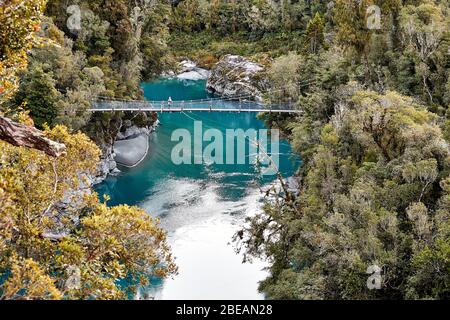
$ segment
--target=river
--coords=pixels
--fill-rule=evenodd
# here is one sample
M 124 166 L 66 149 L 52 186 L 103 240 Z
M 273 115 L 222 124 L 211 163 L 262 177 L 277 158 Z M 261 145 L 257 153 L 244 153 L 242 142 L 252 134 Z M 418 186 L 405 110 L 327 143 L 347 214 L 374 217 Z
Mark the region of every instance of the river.
M 194 130 L 194 121 L 202 121 L 204 129 L 214 128 L 223 132 L 227 129 L 264 129 L 264 124 L 256 118 L 256 114 L 238 113 L 192 112 L 194 113 L 169 113 L 159 114 L 160 126 L 150 137 L 150 150 L 148 156 L 138 167 L 131 169 L 122 168 L 122 174 L 116 177 L 110 177 L 96 189 L 100 194 L 107 194 L 111 198 L 109 205 L 127 204 L 139 206 L 155 217 L 160 217 L 162 226 L 168 231 L 169 240 L 180 272 L 176 277 L 162 281 L 158 279 L 152 279 L 150 287 L 141 289 L 142 296 L 160 299 L 264 299 L 257 289 L 258 283 L 266 277 L 265 262 L 256 260 L 251 264 L 242 264 L 242 256 L 235 253 L 232 236 L 244 222 L 246 216 L 253 215 L 261 210 L 263 200 L 260 189 L 275 181 L 275 176 L 262 176 L 257 166 L 249 164 L 241 165 L 221 165 L 209 164 L 187 165 L 175 165 L 171 158 L 172 148 L 178 143 L 171 141 L 173 130 L 180 129 Z M 170 95 L 174 101 L 206 98 L 205 81 L 195 81 L 162 80 L 142 85 L 147 100 L 167 100 Z M 280 170 L 285 177 L 292 176 L 300 164 L 299 158 L 293 155 L 288 141 L 281 140 L 280 145 Z

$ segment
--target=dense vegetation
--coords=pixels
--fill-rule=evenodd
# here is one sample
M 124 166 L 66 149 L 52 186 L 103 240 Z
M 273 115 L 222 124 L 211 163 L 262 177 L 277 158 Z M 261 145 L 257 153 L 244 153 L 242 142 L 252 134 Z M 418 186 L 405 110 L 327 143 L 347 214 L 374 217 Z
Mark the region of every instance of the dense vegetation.
M 55 227 L 56 204 L 82 181 L 78 173 L 93 170 L 99 151 L 83 134 L 71 134 L 81 129 L 101 146 L 112 142 L 122 123 L 134 116 L 119 113 L 90 117 L 86 112 L 90 100 L 100 96 L 112 98 L 141 99 L 139 82 L 174 68 L 177 60 L 187 57 L 209 68 L 227 53 L 244 55 L 265 65 L 273 87 L 286 89 L 265 98 L 294 101 L 304 112 L 300 117 L 263 115 L 268 124 L 282 129 L 304 161 L 299 173 L 300 189 L 296 193 L 277 192 L 277 201 L 268 201 L 264 213 L 249 220 L 248 226 L 236 236 L 248 256 L 269 258 L 271 276 L 260 285 L 267 298 L 286 299 L 430 299 L 448 299 L 450 295 L 450 149 L 450 12 L 448 0 L 277 0 L 177 0 L 82 0 L 74 1 L 81 9 L 81 29 L 68 24 L 73 15 L 66 1 L 50 0 L 44 12 L 44 0 L 6 0 L 0 11 L 0 24 L 12 28 L 0 28 L 0 110 L 3 114 L 45 130 L 47 136 L 68 146 L 67 156 L 55 160 L 34 150 L 13 147 L 2 142 L 0 148 L 0 266 L 4 276 L 1 297 L 117 298 L 124 294 L 114 282 L 114 278 L 128 275 L 142 281 L 143 266 L 156 266 L 165 261 L 167 276 L 175 271 L 163 233 L 145 213 L 135 208 L 108 208 L 91 195 L 79 200 L 84 210 L 73 212 L 80 220 L 60 219 Z M 67 266 L 77 266 L 87 286 L 79 290 L 64 290 Z M 369 290 L 366 284 L 368 268 L 375 265 L 382 269 L 381 290 Z M 69 235 L 56 241 L 41 236 L 54 228 L 72 231 Z M 369 27 L 378 23 L 372 5 L 381 8 L 380 26 Z M 150 115 L 133 118 L 143 124 L 153 121 Z M 11 14 L 20 3 L 26 3 L 17 14 Z
M 124 206 L 109 208 L 90 189 L 87 177 L 95 175 L 100 153 L 99 149 L 84 133 L 73 133 L 85 124 L 88 119 L 84 114 L 88 99 L 105 91 L 108 85 L 105 81 L 104 70 L 87 62 L 84 53 L 72 50 L 72 42 L 50 22 L 42 35 L 37 36 L 43 16 L 45 0 L 6 0 L 0 8 L 0 21 L 1 29 L 0 52 L 1 56 L 0 71 L 1 116 L 6 114 L 31 127 L 35 125 L 43 129 L 46 139 L 65 144 L 65 153 L 59 157 L 52 157 L 40 151 L 19 147 L 0 141 L 0 299 L 114 299 L 125 298 L 140 286 L 148 283 L 149 276 L 156 275 L 163 277 L 172 276 L 176 271 L 164 231 L 159 227 L 159 223 L 139 208 Z M 27 52 L 36 46 L 27 60 Z M 127 285 L 120 283 L 120 279 L 127 279 Z
M 284 83 L 293 88 L 282 93 L 298 100 L 298 107 L 306 111 L 299 118 L 265 117 L 268 123 L 283 129 L 290 135 L 295 149 L 302 155 L 304 162 L 299 178 L 301 186 L 298 194 L 280 193 L 281 201 L 267 203 L 265 213 L 249 220 L 249 226 L 236 236 L 249 256 L 267 257 L 271 263 L 271 276 L 261 284 L 261 289 L 269 298 L 284 299 L 449 299 L 450 291 L 449 152 L 449 110 L 450 58 L 449 51 L 450 29 L 448 1 L 361 1 L 336 1 L 331 9 L 325 10 L 320 1 L 311 1 L 310 21 L 300 28 L 305 45 L 294 52 L 275 58 L 269 73 L 274 83 Z M 366 29 L 366 7 L 374 3 L 381 7 L 381 30 Z M 366 284 L 371 265 L 381 268 L 382 282 L 380 290 L 369 290 Z M 295 85 L 308 82 L 307 86 Z
M 304 164 L 299 174 L 300 188 L 297 193 L 278 192 L 278 201 L 268 201 L 264 213 L 249 220 L 249 225 L 236 236 L 247 256 L 266 257 L 271 263 L 271 276 L 262 283 L 260 289 L 271 299 L 448 299 L 450 295 L 449 149 L 450 133 L 450 10 L 448 1 L 416 0 L 310 1 L 296 0 L 264 1 L 220 1 L 184 0 L 174 10 L 169 43 L 176 54 L 190 56 L 206 67 L 227 53 L 246 55 L 268 66 L 272 87 L 285 89 L 265 98 L 297 101 L 304 114 L 296 119 L 288 116 L 263 116 L 269 125 L 279 127 L 290 137 L 295 150 L 303 156 Z M 372 266 L 380 267 L 382 279 L 381 290 L 368 290 L 367 281 Z M 377 7 L 382 15 L 377 20 Z
M 141 125 L 151 125 L 154 120 L 153 116 L 146 114 L 133 115 L 120 113 L 97 115 L 93 117 L 86 111 L 92 100 L 99 97 L 119 99 L 142 99 L 140 85 L 141 79 L 147 79 L 160 74 L 170 63 L 167 53 L 165 20 L 169 6 L 160 1 L 75 1 L 69 4 L 64 1 L 50 0 L 47 4 L 42 22 L 37 28 L 41 45 L 32 49 L 28 56 L 29 67 L 20 73 L 20 87 L 11 100 L 4 104 L 3 108 L 10 111 L 9 115 L 13 116 L 18 106 L 23 106 L 30 114 L 38 128 L 42 128 L 43 124 L 53 125 L 62 124 L 74 130 L 83 130 L 103 148 L 112 143 L 124 120 L 132 118 Z M 70 5 L 78 5 L 75 9 Z
M 3 278 L 0 287 L 0 299 L 116 299 L 126 297 L 127 292 L 133 293 L 136 287 L 121 287 L 117 280 L 127 278 L 131 286 L 148 284 L 148 276 L 155 274 L 165 277 L 176 271 L 166 241 L 166 234 L 146 212 L 137 208 L 124 206 L 109 208 L 87 189 L 83 192 L 73 193 L 81 184 L 86 183 L 83 175 L 95 173 L 99 152 L 98 148 L 83 134 L 69 134 L 65 127 L 57 126 L 46 131 L 47 138 L 65 143 L 68 153 L 56 160 L 38 151 L 14 147 L 0 140 L 0 271 Z M 66 201 L 75 205 L 61 208 L 61 201 Z

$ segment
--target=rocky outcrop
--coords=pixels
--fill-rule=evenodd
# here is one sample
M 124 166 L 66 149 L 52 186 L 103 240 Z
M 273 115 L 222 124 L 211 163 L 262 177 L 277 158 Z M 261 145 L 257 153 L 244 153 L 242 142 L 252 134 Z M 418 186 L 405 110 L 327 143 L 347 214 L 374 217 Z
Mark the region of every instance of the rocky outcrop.
M 196 63 L 190 60 L 184 60 L 179 64 L 178 69 L 178 73 L 176 77 L 177 79 L 184 80 L 189 80 L 194 81 L 201 80 L 205 80 L 209 77 L 210 73 L 208 70 L 204 69 L 198 67 Z
M 115 163 L 119 164 L 126 167 L 134 167 L 141 163 L 144 160 L 148 153 L 149 147 L 149 135 L 156 130 L 154 129 L 159 125 L 159 121 L 157 119 L 151 127 L 140 127 L 134 126 L 128 127 L 125 131 L 118 134 L 116 141 L 113 146 Z
M 141 134 L 135 137 L 125 140 L 115 141 L 114 148 L 116 156 L 115 159 L 117 163 L 123 166 L 130 168 L 134 167 L 140 164 L 146 157 L 148 153 L 149 147 L 149 138 L 148 134 Z
M 94 177 L 87 177 L 92 186 L 99 184 L 105 180 L 109 175 L 116 175 L 120 173 L 120 171 L 117 167 L 117 164 L 115 160 L 115 154 L 112 145 L 102 149 L 104 150 L 98 166 L 98 174 Z
M 131 126 L 124 131 L 119 133 L 116 138 L 116 141 L 125 140 L 132 138 L 134 138 L 141 135 L 148 135 L 154 130 L 153 127 L 148 128 L 146 127 L 142 127 L 142 128 L 135 126 Z
M 76 189 L 68 190 L 65 194 L 63 199 L 47 210 L 46 214 L 53 222 L 52 227 L 42 234 L 43 237 L 52 241 L 57 241 L 69 235 L 75 227 L 79 224 L 80 218 L 79 212 L 83 209 L 84 203 L 83 198 L 93 193 L 92 187 L 102 182 L 110 175 L 116 175 L 120 173 L 116 159 L 118 156 L 114 150 L 114 146 L 104 144 L 99 146 L 102 151 L 102 155 L 95 174 L 84 172 L 79 172 L 79 184 Z M 123 126 L 123 131 L 118 133 L 115 140 L 130 143 L 130 152 L 121 152 L 121 158 L 135 157 L 140 154 L 148 152 L 148 146 L 145 146 L 145 142 L 148 142 L 148 136 L 160 124 L 156 118 L 152 125 L 145 127 L 139 127 L 132 124 L 132 121 Z M 134 145 L 137 138 L 144 141 L 138 145 Z M 133 148 L 137 148 L 141 150 L 134 151 L 135 156 L 133 156 Z M 144 155 L 141 160 L 146 157 Z
M 67 191 L 62 200 L 57 203 L 47 212 L 43 214 L 52 220 L 51 228 L 46 231 L 42 234 L 43 237 L 52 241 L 57 241 L 69 235 L 75 227 L 79 225 L 80 219 L 80 212 L 84 207 L 84 197 L 91 195 L 93 191 L 91 187 L 93 183 L 93 177 L 84 173 L 79 175 L 79 186 L 75 189 Z
M 266 78 L 264 67 L 241 56 L 233 55 L 226 55 L 222 60 L 218 62 L 211 72 L 207 82 L 207 89 L 211 92 L 227 97 L 246 96 L 257 101 L 262 101 L 263 92 L 268 88 L 269 84 Z
M 118 167 L 117 159 L 117 155 L 114 148 L 114 145 L 102 146 L 103 153 L 98 166 L 97 175 L 93 177 L 87 177 L 92 187 L 99 184 L 105 180 L 109 175 L 116 175 L 121 173 Z M 159 121 L 156 119 L 152 126 L 146 127 L 139 127 L 135 125 L 125 126 L 124 131 L 117 133 L 116 140 L 115 144 L 119 141 L 130 141 L 141 136 L 145 136 L 148 137 L 155 129 L 159 125 Z M 121 158 L 125 157 L 124 156 L 122 151 Z

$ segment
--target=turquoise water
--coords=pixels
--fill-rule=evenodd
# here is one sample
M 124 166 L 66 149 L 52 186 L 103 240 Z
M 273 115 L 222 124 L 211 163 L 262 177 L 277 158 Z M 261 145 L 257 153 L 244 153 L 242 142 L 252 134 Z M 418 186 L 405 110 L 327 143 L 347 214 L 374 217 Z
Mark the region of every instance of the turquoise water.
M 194 121 L 202 121 L 204 130 L 212 128 L 225 132 L 226 129 L 264 129 L 263 123 L 256 119 L 256 114 L 194 112 L 192 113 L 169 113 L 159 114 L 161 125 L 150 138 L 150 151 L 148 156 L 138 167 L 131 169 L 123 169 L 121 176 L 109 178 L 96 189 L 101 194 L 107 194 L 111 197 L 110 205 L 124 204 L 138 205 L 154 216 L 161 217 L 162 225 L 169 232 L 169 241 L 177 258 L 180 274 L 172 280 L 163 281 L 155 280 L 149 288 L 144 288 L 145 294 L 161 299 L 258 299 L 263 298 L 257 291 L 257 283 L 267 275 L 263 270 L 265 263 L 257 260 L 251 264 L 241 264 L 242 257 L 235 254 L 231 241 L 232 236 L 243 223 L 244 218 L 261 210 L 262 198 L 260 190 L 275 180 L 275 176 L 262 176 L 258 166 L 252 164 L 232 165 L 201 164 L 197 165 L 174 165 L 171 159 L 172 148 L 179 142 L 172 142 L 171 137 L 174 130 L 183 128 L 193 133 Z M 147 100 L 167 100 L 170 95 L 173 100 L 194 100 L 208 97 L 204 81 L 188 82 L 173 80 L 162 80 L 158 82 L 142 84 Z M 300 160 L 292 155 L 290 145 L 285 141 L 281 141 L 279 149 L 280 156 L 279 169 L 285 177 L 291 176 L 300 165 Z
M 142 88 L 146 99 L 152 101 L 166 101 L 170 96 L 174 101 L 187 100 L 196 100 L 214 97 L 205 90 L 206 84 L 206 80 L 194 81 L 182 81 L 171 79 L 162 79 L 157 81 L 148 83 L 142 83 Z

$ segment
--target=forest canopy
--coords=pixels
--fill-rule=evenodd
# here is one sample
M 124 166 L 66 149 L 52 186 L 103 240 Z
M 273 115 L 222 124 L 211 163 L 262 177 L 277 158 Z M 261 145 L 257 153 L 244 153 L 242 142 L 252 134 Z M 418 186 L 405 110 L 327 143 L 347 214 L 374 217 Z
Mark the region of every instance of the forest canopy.
M 84 99 L 75 95 L 97 95 L 104 90 L 101 80 L 103 73 L 100 68 L 87 65 L 84 56 L 72 51 L 71 42 L 51 22 L 46 30 L 41 30 L 45 1 L 37 0 L 30 1 L 6 0 L 1 7 L 0 16 L 2 35 L 0 42 L 1 63 L 0 68 L 1 110 L 2 124 L 15 128 L 21 128 L 25 141 L 30 134 L 39 135 L 32 127 L 36 125 L 44 131 L 40 134 L 47 141 L 64 146 L 64 153 L 50 155 L 38 150 L 31 145 L 19 146 L 0 140 L 0 300 L 7 299 L 125 299 L 140 287 L 148 284 L 149 277 L 156 275 L 163 278 L 175 274 L 177 269 L 166 241 L 166 233 L 148 213 L 138 208 L 129 206 L 107 207 L 91 189 L 89 178 L 95 175 L 101 151 L 83 132 L 77 132 L 81 127 L 83 114 L 79 113 L 79 119 L 69 116 L 66 111 L 77 107 L 76 114 L 88 106 L 79 103 Z M 68 96 L 62 97 L 61 90 L 64 84 L 73 85 L 73 91 L 66 91 Z M 15 124 L 3 117 L 5 113 L 23 125 Z M 120 279 L 128 279 L 127 286 L 120 284 Z M 10 131 L 0 128 L 2 135 Z
M 210 68 L 226 54 L 242 55 L 263 65 L 267 71 L 265 75 L 274 88 L 283 86 L 284 91 L 264 98 L 294 102 L 302 112 L 300 116 L 264 114 L 260 116 L 267 125 L 281 129 L 304 162 L 297 175 L 299 189 L 291 192 L 274 190 L 277 201 L 267 200 L 263 213 L 252 217 L 235 238 L 247 258 L 268 258 L 270 275 L 260 284 L 260 290 L 270 299 L 448 299 L 450 295 L 450 9 L 448 0 L 211 0 L 92 0 L 74 0 L 72 4 L 61 0 L 4 0 L 0 9 L 0 113 L 19 123 L 40 129 L 45 137 L 66 146 L 66 154 L 55 158 L 36 150 L 0 143 L 0 299 L 30 299 L 51 298 L 80 299 L 109 299 L 125 297 L 127 290 L 119 286 L 116 279 L 130 276 L 136 284 L 145 285 L 148 273 L 169 276 L 176 272 L 164 232 L 155 220 L 138 208 L 124 206 L 110 208 L 87 187 L 76 200 L 77 206 L 61 213 L 60 204 L 86 183 L 106 146 L 113 142 L 122 124 L 132 120 L 146 125 L 155 119 L 149 116 L 136 117 L 122 113 L 92 115 L 87 112 L 91 101 L 96 98 L 143 99 L 139 83 L 176 69 L 179 61 L 192 58 L 200 67 Z M 366 280 L 373 270 L 379 270 L 382 280 L 379 290 L 369 290 Z M 78 287 L 69 284 L 74 269 L 86 285 Z

